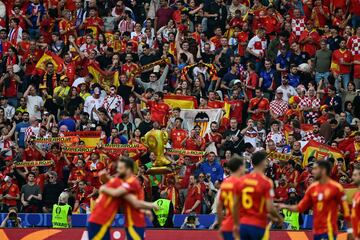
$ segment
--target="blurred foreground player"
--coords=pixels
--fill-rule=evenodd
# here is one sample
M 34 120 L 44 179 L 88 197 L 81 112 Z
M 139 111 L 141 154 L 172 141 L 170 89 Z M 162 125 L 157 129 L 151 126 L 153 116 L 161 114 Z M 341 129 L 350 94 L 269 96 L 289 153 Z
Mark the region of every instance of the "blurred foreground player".
M 139 211 L 141 211 L 137 209 L 157 209 L 157 205 L 153 203 L 145 202 L 141 199 L 138 199 L 135 193 L 129 191 L 128 184 L 121 178 L 124 176 L 124 172 L 132 172 L 133 166 L 133 160 L 125 158 L 127 159 L 122 158 L 117 164 L 118 177 L 111 178 L 107 183 L 100 188 L 100 195 L 96 201 L 96 204 L 89 218 L 87 229 L 88 229 L 89 240 L 95 240 L 110 239 L 110 232 L 109 230 L 115 216 L 120 206 L 125 206 L 129 205 L 133 208 Z M 107 189 L 105 188 L 116 189 L 117 193 L 116 197 L 109 195 L 102 191 L 102 189 Z
M 120 178 L 124 181 L 120 187 L 102 186 L 99 191 L 108 195 L 116 198 L 122 195 L 124 190 L 128 193 L 136 196 L 138 200 L 144 200 L 144 191 L 139 181 L 136 177 L 133 172 L 134 166 L 134 161 L 131 159 L 126 157 L 122 157 L 119 163 L 118 168 L 118 173 Z M 125 219 L 125 228 L 127 236 L 127 240 L 144 240 L 144 231 L 146 226 L 145 215 L 153 216 L 150 210 L 144 211 L 138 208 L 134 207 L 131 201 L 124 201 L 122 206 L 124 207 Z M 158 206 L 154 203 L 148 203 L 147 209 L 158 209 Z
M 220 188 L 219 199 L 217 207 L 217 220 L 220 227 L 220 231 L 222 236 L 224 240 L 234 240 L 233 234 L 233 230 L 234 226 L 232 216 L 233 207 L 234 203 L 234 199 L 235 189 L 238 183 L 241 176 L 245 174 L 245 169 L 243 159 L 238 156 L 234 156 L 228 161 L 227 166 L 231 172 L 231 176 L 225 179 Z M 224 217 L 223 215 L 223 210 L 225 208 L 226 212 Z
M 360 240 L 360 168 L 356 167 L 353 172 L 352 178 L 354 183 L 358 186 L 358 190 L 353 197 L 352 204 L 351 221 L 353 229 L 349 228 L 347 230 L 349 235 L 353 234 L 356 240 Z
M 267 154 L 263 151 L 259 151 L 254 153 L 251 159 L 254 170 L 250 173 L 242 176 L 236 186 L 234 201 L 233 219 L 234 223 L 234 235 L 235 239 L 248 240 L 257 240 L 268 239 L 270 224 L 267 223 L 268 214 L 272 221 L 280 222 L 284 221 L 274 206 L 273 201 L 274 193 L 272 181 L 264 175 L 265 170 L 267 166 Z M 240 220 L 240 229 L 238 228 L 239 224 Z
M 284 208 L 294 212 L 303 212 L 313 206 L 314 218 L 313 226 L 314 236 L 314 240 L 332 240 L 337 238 L 338 228 L 337 222 L 339 205 L 343 210 L 343 216 L 349 225 L 347 225 L 350 232 L 352 231 L 350 220 L 349 206 L 346 200 L 346 195 L 342 186 L 338 183 L 330 179 L 331 166 L 329 162 L 325 160 L 319 160 L 314 165 L 312 172 L 316 182 L 309 186 L 302 200 L 296 205 L 291 205 L 279 204 L 279 208 Z M 349 234 L 350 239 L 353 234 Z

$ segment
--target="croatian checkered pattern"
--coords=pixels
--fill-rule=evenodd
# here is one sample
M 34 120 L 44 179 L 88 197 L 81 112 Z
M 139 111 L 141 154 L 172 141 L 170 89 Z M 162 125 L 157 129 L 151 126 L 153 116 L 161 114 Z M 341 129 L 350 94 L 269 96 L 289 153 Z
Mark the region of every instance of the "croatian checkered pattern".
M 288 105 L 286 101 L 282 100 L 272 100 L 270 104 L 270 110 L 272 110 L 276 115 L 283 116 L 286 112 L 288 109 Z
M 296 19 L 291 19 L 291 21 L 292 31 L 294 32 L 296 36 L 300 36 L 301 34 L 305 29 L 305 18 L 300 18 Z
M 360 54 L 360 37 L 356 36 L 353 36 L 349 38 L 347 45 L 348 47 L 351 51 L 353 55 L 355 55 Z
M 110 114 L 112 109 L 116 109 L 118 113 L 123 113 L 124 109 L 124 101 L 122 97 L 118 95 L 114 96 L 115 97 L 109 96 L 105 97 L 103 105 L 103 106 L 108 112 L 110 116 Z
M 308 97 L 304 97 L 300 102 L 299 106 L 301 107 L 299 108 L 315 108 L 319 109 L 320 105 L 320 99 L 316 98 L 317 97 L 312 98 Z M 311 118 L 311 122 L 314 123 L 316 122 L 316 118 L 318 117 L 318 112 L 314 112 L 310 111 L 312 112 L 307 112 L 305 116 L 307 118 L 310 120 Z
M 326 143 L 325 142 L 325 141 L 324 137 L 319 134 L 314 134 L 314 133 L 310 131 L 311 132 L 306 132 L 306 134 L 303 138 L 302 140 L 305 141 L 313 140 L 322 144 Z

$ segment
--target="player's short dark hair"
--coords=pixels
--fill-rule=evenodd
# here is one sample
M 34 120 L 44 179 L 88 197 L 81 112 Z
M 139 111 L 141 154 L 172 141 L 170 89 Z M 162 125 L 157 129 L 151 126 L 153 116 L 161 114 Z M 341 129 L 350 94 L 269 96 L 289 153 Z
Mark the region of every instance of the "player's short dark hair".
M 266 160 L 267 155 L 265 151 L 259 151 L 255 152 L 252 156 L 251 160 L 253 165 L 254 166 L 256 167 L 257 166 L 261 163 Z
M 178 120 L 182 123 L 183 121 L 183 119 L 179 117 L 175 118 L 175 121 Z
M 243 158 L 236 154 L 235 153 L 233 157 L 231 157 L 231 158 L 227 164 L 227 166 L 231 172 L 236 172 L 240 167 L 244 165 L 244 163 Z
M 134 162 L 131 158 L 123 156 L 123 157 L 120 158 L 120 162 L 123 162 L 124 163 L 126 168 L 131 169 L 133 172 L 134 170 Z
M 327 176 L 329 176 L 331 171 L 331 165 L 329 161 L 324 160 L 320 160 L 315 163 L 322 169 L 325 169 L 326 171 Z

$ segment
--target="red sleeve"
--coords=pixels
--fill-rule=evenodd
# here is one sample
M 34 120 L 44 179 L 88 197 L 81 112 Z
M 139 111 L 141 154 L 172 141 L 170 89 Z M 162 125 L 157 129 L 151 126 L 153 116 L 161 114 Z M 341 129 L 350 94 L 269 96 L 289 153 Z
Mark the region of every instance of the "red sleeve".
M 298 210 L 300 213 L 305 211 L 310 208 L 311 204 L 312 205 L 311 193 L 312 188 L 311 187 L 306 191 L 305 195 L 298 205 Z
M 343 211 L 343 215 L 345 220 L 348 221 L 350 220 L 350 212 L 349 205 L 347 201 L 347 197 L 345 192 L 344 191 L 343 187 L 342 187 L 340 188 L 339 189 L 338 196 L 338 200 L 340 204 Z
M 275 194 L 274 195 L 273 183 L 271 181 L 267 181 L 267 184 L 265 186 L 265 198 L 266 200 L 274 198 Z

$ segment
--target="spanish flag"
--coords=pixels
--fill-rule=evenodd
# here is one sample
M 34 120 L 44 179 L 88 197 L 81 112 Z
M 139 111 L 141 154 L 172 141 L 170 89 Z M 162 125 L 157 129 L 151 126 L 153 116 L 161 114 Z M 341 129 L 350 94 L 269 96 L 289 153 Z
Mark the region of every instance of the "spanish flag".
M 303 167 L 307 166 L 309 157 L 314 156 L 318 161 L 327 157 L 331 157 L 335 159 L 335 162 L 337 158 L 344 158 L 344 157 L 340 150 L 337 149 L 324 144 L 321 144 L 313 140 L 311 140 L 303 147 L 302 151 L 304 155 L 303 162 Z
M 46 72 L 46 65 L 48 62 L 52 62 L 54 64 L 55 72 L 61 72 L 63 68 L 64 60 L 52 52 L 50 51 L 45 51 L 42 57 L 40 58 L 35 67 L 38 70 Z
M 166 103 L 172 108 L 178 107 L 182 109 L 194 109 L 198 107 L 197 103 L 197 99 L 193 96 L 187 96 L 169 95 L 165 95 L 164 98 L 164 102 Z
M 101 135 L 101 132 L 99 131 L 77 131 L 75 132 L 64 132 L 64 135 L 67 136 L 74 136 L 79 137 L 81 141 L 84 141 L 85 145 L 85 146 L 94 147 L 99 143 Z
M 112 72 L 107 72 L 103 70 L 98 66 L 94 64 L 90 64 L 87 68 L 89 73 L 91 73 L 94 77 L 94 82 L 97 83 L 98 83 L 106 87 L 110 87 L 110 85 L 115 85 L 117 88 L 120 84 L 119 79 L 119 73 L 118 71 Z
M 283 131 L 285 135 L 286 141 L 287 143 L 288 141 L 288 136 L 293 133 L 293 129 L 292 128 L 289 124 L 285 124 L 283 128 Z M 305 132 L 309 132 L 313 130 L 313 128 L 312 124 L 301 124 L 301 130 Z

